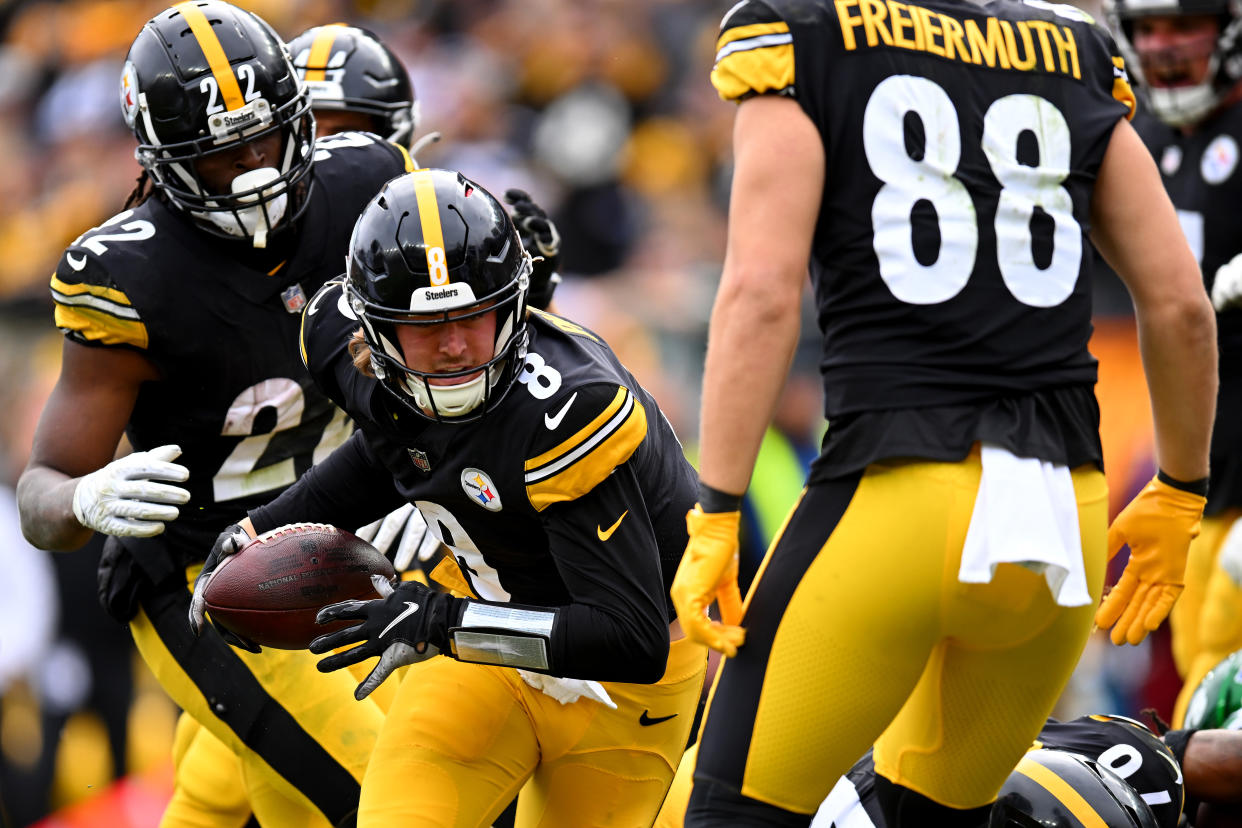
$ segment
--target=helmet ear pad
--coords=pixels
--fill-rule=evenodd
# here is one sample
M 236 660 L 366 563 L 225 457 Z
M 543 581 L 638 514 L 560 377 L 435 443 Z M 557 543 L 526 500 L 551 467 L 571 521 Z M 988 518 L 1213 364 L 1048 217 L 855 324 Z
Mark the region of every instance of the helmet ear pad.
M 416 170 L 390 181 L 360 214 L 351 241 L 346 283 L 352 309 L 362 322 L 363 334 L 382 370 L 381 384 L 406 407 L 431 420 L 460 422 L 481 417 L 499 405 L 516 381 L 525 363 L 528 334 L 526 300 L 533 262 L 521 244 L 508 212 L 488 191 L 453 170 Z M 419 371 L 407 365 L 399 345 L 398 326 L 440 324 L 468 319 L 486 313 L 496 315 L 491 359 L 459 371 Z
M 147 22 L 132 44 L 121 76 L 121 105 L 124 116 L 139 143 L 135 156 L 170 204 L 191 216 L 204 229 L 225 237 L 246 238 L 263 247 L 267 232 L 292 221 L 304 210 L 314 152 L 314 130 L 309 93 L 295 72 L 283 43 L 270 26 L 252 13 L 219 0 L 174 6 Z M 281 137 L 279 148 L 266 167 L 250 170 L 251 180 L 234 178 L 228 187 L 203 179 L 198 162 L 276 133 Z M 206 54 L 223 54 L 228 62 L 207 60 Z

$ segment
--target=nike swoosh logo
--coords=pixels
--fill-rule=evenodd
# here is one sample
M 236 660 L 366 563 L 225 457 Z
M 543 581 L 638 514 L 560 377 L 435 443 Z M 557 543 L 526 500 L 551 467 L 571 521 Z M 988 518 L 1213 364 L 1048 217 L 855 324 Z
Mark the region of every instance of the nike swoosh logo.
M 66 253 L 66 259 L 70 265 L 75 271 L 82 271 L 86 265 L 86 260 L 85 256 L 80 257 L 76 257 L 71 253 Z
M 611 538 L 623 520 L 628 514 L 628 509 L 617 519 L 615 523 L 606 530 L 602 529 L 597 524 L 597 535 L 600 540 L 605 542 Z
M 395 626 L 404 619 L 416 612 L 419 608 L 419 603 L 406 601 L 406 608 L 385 627 L 380 633 L 378 638 L 382 638 Z
M 549 415 L 545 413 L 545 424 L 548 430 L 554 430 L 558 428 L 569 409 L 575 400 L 578 392 L 574 393 L 555 416 Z
M 645 709 L 640 716 L 639 721 L 640 726 L 651 726 L 674 718 L 679 714 L 673 714 L 661 717 L 649 717 L 649 711 Z

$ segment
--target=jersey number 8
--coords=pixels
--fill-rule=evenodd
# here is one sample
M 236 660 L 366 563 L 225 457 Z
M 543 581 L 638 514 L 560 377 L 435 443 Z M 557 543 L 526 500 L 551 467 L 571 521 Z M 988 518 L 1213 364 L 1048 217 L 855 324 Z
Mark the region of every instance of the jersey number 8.
M 919 76 L 901 75 L 887 78 L 877 86 L 867 104 L 863 121 L 864 152 L 874 174 L 883 182 L 872 206 L 874 245 L 882 278 L 897 299 L 913 304 L 932 304 L 949 300 L 964 289 L 974 267 L 979 239 L 977 212 L 966 186 L 954 175 L 962 155 L 958 113 L 947 93 L 936 82 Z M 1070 131 L 1064 116 L 1050 101 L 1032 94 L 1010 94 L 995 101 L 985 113 L 980 145 L 1001 188 L 995 219 L 998 267 L 1009 292 L 1026 306 L 1052 307 L 1068 299 L 1077 281 L 1082 254 L 1082 236 L 1069 192 L 1062 186 L 1070 171 Z M 940 250 L 934 262 L 925 265 L 916 258 L 912 243 L 911 213 L 920 201 L 933 206 L 940 228 Z M 1046 268 L 1035 263 L 1031 223 L 1038 207 L 1054 224 L 1052 258 Z M 906 115 L 913 113 L 921 120 L 926 140 L 922 159 L 911 158 L 903 139 Z M 1018 141 L 1023 132 L 1034 136 L 1038 146 L 1039 164 L 1031 167 L 1018 161 Z

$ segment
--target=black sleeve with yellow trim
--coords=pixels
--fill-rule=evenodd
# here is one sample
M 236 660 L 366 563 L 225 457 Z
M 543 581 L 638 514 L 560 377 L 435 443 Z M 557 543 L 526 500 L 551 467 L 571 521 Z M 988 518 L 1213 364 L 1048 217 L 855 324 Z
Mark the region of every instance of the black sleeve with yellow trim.
M 667 602 L 657 541 L 640 482 L 630 463 L 616 467 L 603 481 L 572 501 L 557 502 L 546 509 L 542 516 L 550 553 L 573 601 L 558 609 L 558 619 L 549 644 L 549 673 L 561 677 L 653 684 L 665 671 L 669 647 Z
M 794 44 L 789 26 L 770 6 L 758 0 L 748 0 L 735 7 L 723 20 L 716 46 L 715 60 L 711 73 L 711 81 L 722 100 L 739 102 L 757 94 L 793 94 L 795 81 Z
M 300 356 L 316 385 L 340 408 L 349 409 L 346 390 L 357 374 L 348 351 L 348 345 L 354 331 L 360 328 L 358 321 L 345 316 L 339 309 L 339 303 L 343 295 L 343 278 L 329 280 L 312 298 L 303 309 L 299 337 Z
M 86 345 L 121 346 L 145 350 L 150 346 L 148 330 L 128 295 L 118 286 L 96 256 L 83 248 L 72 246 L 65 251 L 50 283 L 55 324 L 73 341 Z
M 539 429 L 524 466 L 527 497 L 534 508 L 541 512 L 556 503 L 575 500 L 592 489 L 632 456 L 645 439 L 647 431 L 646 411 L 636 396 L 626 387 L 607 382 L 572 389 L 576 396 L 561 426 L 554 431 Z M 569 434 L 565 439 L 555 435 Z M 570 396 L 562 392 L 562 399 Z

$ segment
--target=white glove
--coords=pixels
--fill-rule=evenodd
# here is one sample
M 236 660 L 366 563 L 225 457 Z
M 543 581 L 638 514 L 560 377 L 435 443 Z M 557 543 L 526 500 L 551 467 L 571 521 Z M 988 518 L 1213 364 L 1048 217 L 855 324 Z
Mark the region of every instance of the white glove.
M 166 445 L 147 451 L 131 453 L 80 479 L 74 493 L 72 507 L 75 516 L 83 526 L 108 535 L 130 537 L 151 537 L 164 532 L 166 522 L 174 520 L 180 515 L 177 506 L 188 502 L 191 494 L 184 488 L 151 481 L 164 480 L 182 482 L 189 479 L 187 467 L 170 462 L 182 453 L 177 445 Z
M 1239 254 L 1216 270 L 1211 293 L 1211 302 L 1218 313 L 1242 303 L 1242 254 Z
M 1218 557 L 1218 566 L 1225 571 L 1237 586 L 1242 587 L 1242 520 L 1235 520 L 1222 541 Z
M 426 561 L 432 556 L 438 544 L 438 539 L 427 531 L 428 527 L 421 513 L 412 504 L 407 503 L 384 517 L 357 530 L 356 535 L 374 546 L 383 554 L 390 557 L 397 572 L 403 572 L 409 569 L 415 557 L 420 561 Z M 398 542 L 394 548 L 394 539 Z
M 563 705 L 574 703 L 584 696 L 616 710 L 617 706 L 604 688 L 598 681 L 562 678 L 520 670 L 516 671 L 528 685 L 555 699 Z

